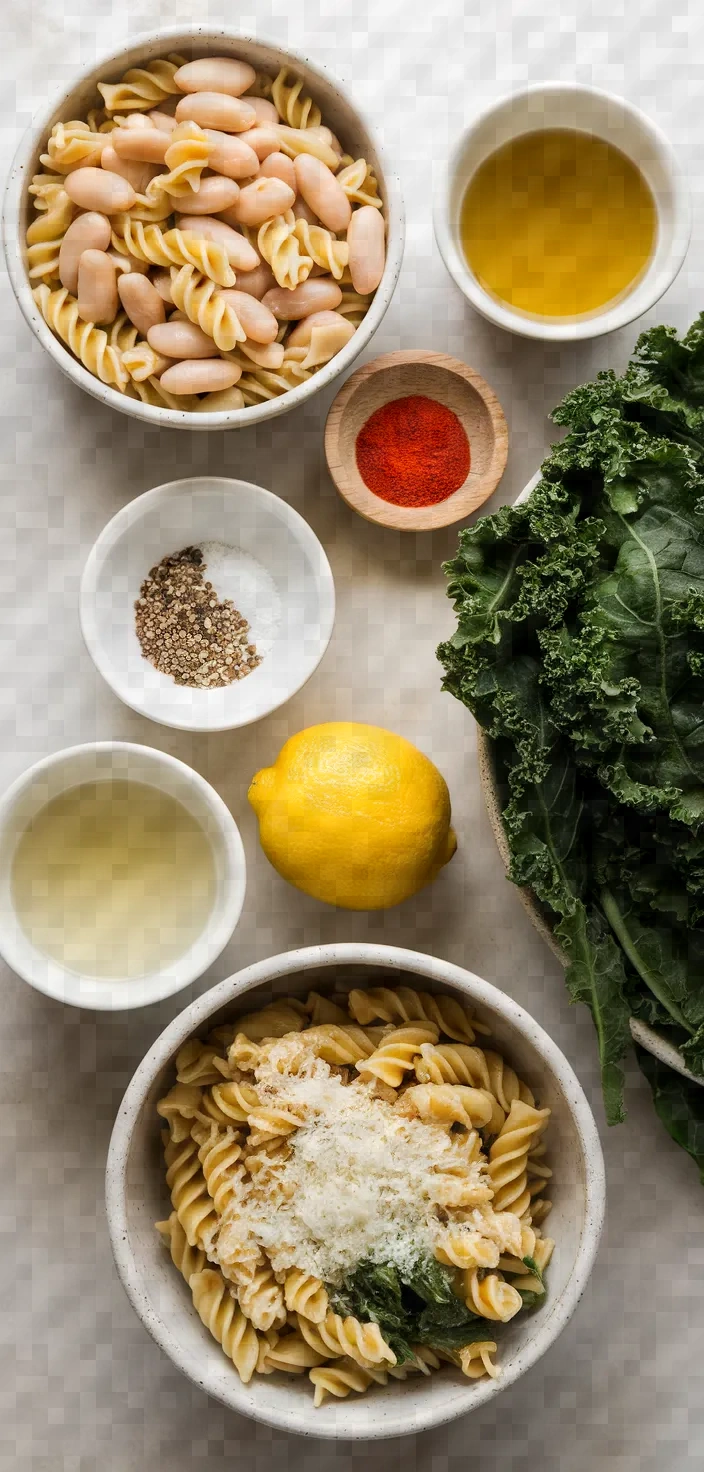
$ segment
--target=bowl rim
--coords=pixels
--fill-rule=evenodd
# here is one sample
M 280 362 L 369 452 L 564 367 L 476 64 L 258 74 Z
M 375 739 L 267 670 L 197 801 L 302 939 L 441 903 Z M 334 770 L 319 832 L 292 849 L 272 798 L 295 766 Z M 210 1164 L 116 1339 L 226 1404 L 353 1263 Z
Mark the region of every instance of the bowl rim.
M 159 725 L 173 729 L 207 733 L 243 728 L 269 716 L 298 694 L 317 670 L 328 649 L 334 627 L 336 607 L 335 585 L 329 560 L 322 544 L 311 526 L 299 512 L 281 497 L 256 483 L 222 476 L 201 475 L 181 478 L 152 488 L 126 503 L 107 523 L 93 545 L 84 566 L 79 589 L 79 620 L 84 641 L 97 671 L 123 703 L 134 711 Z M 175 498 L 196 497 L 214 485 L 229 495 L 237 496 L 242 488 L 255 493 L 265 507 L 273 503 L 284 509 L 283 518 L 288 530 L 298 541 L 313 564 L 319 603 L 320 651 L 315 661 L 291 690 L 259 713 L 242 720 L 228 720 L 218 724 L 199 725 L 191 720 L 166 720 L 128 697 L 113 675 L 114 666 L 103 659 L 103 645 L 99 635 L 95 607 L 100 580 L 109 556 L 121 539 L 157 504 L 167 504 Z
M 430 349 L 406 349 L 377 355 L 357 369 L 339 389 L 329 408 L 324 429 L 324 448 L 328 471 L 340 496 L 352 510 L 371 523 L 398 531 L 434 531 L 454 524 L 474 514 L 496 490 L 504 474 L 508 455 L 509 439 L 506 417 L 496 392 L 479 371 L 454 355 Z M 349 482 L 346 470 L 341 475 L 340 440 L 345 413 L 365 382 L 379 375 L 413 364 L 427 364 L 459 379 L 477 394 L 485 407 L 492 425 L 493 445 L 490 462 L 482 478 L 480 496 L 465 483 L 443 501 L 424 507 L 412 508 L 384 501 L 365 486 L 363 491 Z
M 32 333 L 67 377 L 77 386 L 108 407 L 154 427 L 187 429 L 196 431 L 225 430 L 255 426 L 301 405 L 349 368 L 370 341 L 391 303 L 402 265 L 405 239 L 405 216 L 399 175 L 391 169 L 364 108 L 359 107 L 345 84 L 339 82 L 325 66 L 281 44 L 275 36 L 213 25 L 182 25 L 141 32 L 118 49 L 112 47 L 74 74 L 70 87 L 55 88 L 48 105 L 37 112 L 22 135 L 13 157 L 2 197 L 2 232 L 6 267 L 16 301 Z M 131 53 L 152 48 L 168 50 L 178 41 L 196 46 L 200 38 L 203 43 L 223 40 L 234 45 L 268 47 L 285 56 L 291 70 L 298 68 L 334 91 L 353 112 L 373 144 L 384 186 L 387 249 L 384 273 L 366 315 L 348 343 L 332 359 L 305 382 L 275 398 L 242 409 L 209 413 L 161 408 L 130 399 L 89 372 L 49 328 L 35 304 L 22 253 L 21 207 L 26 172 L 57 108 L 82 83 Z
M 100 1012 L 136 1011 L 169 998 L 197 980 L 222 952 L 236 929 L 244 904 L 247 876 L 245 852 L 238 826 L 231 812 L 214 787 L 187 763 L 157 747 L 129 741 L 105 740 L 79 743 L 51 753 L 34 763 L 18 776 L 0 796 L 0 832 L 4 829 L 7 818 L 17 799 L 46 772 L 79 755 L 117 752 L 148 757 L 154 765 L 174 771 L 199 794 L 219 828 L 226 855 L 224 896 L 219 917 L 214 923 L 209 921 L 198 939 L 190 949 L 191 962 L 185 967 L 188 953 L 170 967 L 171 981 L 156 973 L 148 994 L 136 1002 L 128 998 L 117 1000 L 109 978 L 91 992 L 89 997 L 79 995 L 83 978 L 54 962 L 64 977 L 60 986 L 18 970 L 14 962 L 5 952 L 3 935 L 0 930 L 0 952 L 13 972 L 34 989 L 63 1004 Z M 118 983 L 125 991 L 144 980 L 139 978 L 137 983 Z
M 475 113 L 456 141 L 438 171 L 434 193 L 433 218 L 435 239 L 447 271 L 470 304 L 491 323 L 515 334 L 531 339 L 557 343 L 589 340 L 620 329 L 652 309 L 676 279 L 686 257 L 692 230 L 691 196 L 685 172 L 669 139 L 660 126 L 635 104 L 624 97 L 590 84 L 565 81 L 548 81 L 534 83 L 507 93 Z M 449 221 L 449 199 L 458 162 L 473 134 L 493 115 L 526 98 L 560 93 L 594 98 L 628 116 L 657 147 L 666 163 L 674 198 L 673 216 L 676 222 L 675 243 L 668 262 L 653 277 L 651 291 L 633 311 L 638 296 L 635 290 L 629 292 L 614 305 L 587 317 L 572 319 L 564 323 L 533 318 L 514 311 L 494 298 L 480 286 L 456 249 Z
M 106 1169 L 106 1211 L 109 1234 L 117 1272 L 133 1308 L 156 1343 L 188 1378 L 223 1404 L 270 1426 L 308 1436 L 330 1439 L 367 1440 L 418 1432 L 450 1421 L 479 1406 L 510 1385 L 539 1360 L 567 1325 L 586 1287 L 599 1244 L 605 1213 L 605 1170 L 599 1134 L 588 1100 L 566 1056 L 537 1021 L 506 993 L 458 965 L 424 953 L 365 941 L 306 946 L 259 961 L 228 977 L 185 1007 L 157 1037 L 136 1069 L 119 1106 L 109 1146 Z M 233 1396 L 227 1398 L 203 1382 L 188 1364 L 177 1339 L 140 1294 L 129 1232 L 126 1177 L 133 1131 L 155 1079 L 180 1047 L 215 1012 L 261 984 L 320 967 L 344 966 L 352 964 L 401 971 L 450 987 L 492 1009 L 538 1050 L 559 1085 L 575 1126 L 585 1160 L 584 1213 L 573 1272 L 548 1321 L 517 1354 L 512 1371 L 498 1379 L 469 1384 L 473 1401 L 428 1411 L 421 1422 L 409 1428 L 407 1408 L 397 1401 L 396 1410 L 352 1432 L 345 1428 L 343 1407 L 337 1407 L 332 1423 L 292 1424 L 290 1414 L 252 1405 L 238 1379 L 232 1381 Z

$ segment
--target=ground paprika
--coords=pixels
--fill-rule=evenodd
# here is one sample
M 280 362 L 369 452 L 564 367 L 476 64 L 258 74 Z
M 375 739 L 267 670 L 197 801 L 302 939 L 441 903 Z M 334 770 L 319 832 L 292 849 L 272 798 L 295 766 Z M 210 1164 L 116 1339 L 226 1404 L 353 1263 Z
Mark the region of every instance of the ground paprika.
M 462 424 L 455 413 L 440 403 L 424 395 L 411 395 L 390 401 L 372 414 L 359 432 L 356 442 L 356 459 L 359 472 L 367 488 L 384 501 L 407 507 L 425 507 L 444 500 L 465 483 L 470 467 L 470 445 Z

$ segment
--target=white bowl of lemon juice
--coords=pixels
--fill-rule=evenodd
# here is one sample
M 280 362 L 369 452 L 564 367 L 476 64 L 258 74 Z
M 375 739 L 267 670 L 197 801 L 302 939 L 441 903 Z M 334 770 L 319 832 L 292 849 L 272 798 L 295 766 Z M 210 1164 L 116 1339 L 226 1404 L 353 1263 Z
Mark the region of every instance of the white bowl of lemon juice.
M 246 876 L 244 853 L 236 823 L 215 790 L 190 767 L 161 751 L 129 743 L 107 742 L 72 747 L 44 759 L 20 776 L 0 800 L 0 952 L 12 969 L 41 992 L 66 1003 L 98 1010 L 122 1010 L 162 1000 L 197 978 L 220 954 L 237 924 L 244 900 Z
M 668 140 L 644 114 L 627 102 L 591 87 L 551 83 L 534 86 L 510 96 L 481 114 L 459 139 L 440 178 L 435 205 L 435 234 L 448 271 L 473 306 L 495 325 L 525 336 L 552 341 L 572 341 L 601 335 L 626 325 L 651 308 L 671 285 L 684 260 L 692 227 L 687 183 Z

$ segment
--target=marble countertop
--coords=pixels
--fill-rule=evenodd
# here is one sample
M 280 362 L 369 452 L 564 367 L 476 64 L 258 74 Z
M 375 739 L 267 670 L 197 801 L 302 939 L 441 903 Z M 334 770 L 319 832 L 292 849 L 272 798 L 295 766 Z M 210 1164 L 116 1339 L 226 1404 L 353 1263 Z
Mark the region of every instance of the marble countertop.
M 148 1467 L 216 1472 L 233 1465 L 306 1471 L 361 1458 L 371 1472 L 461 1468 L 463 1472 L 603 1472 L 695 1472 L 704 1456 L 700 1371 L 704 1350 L 701 1226 L 704 1198 L 693 1163 L 663 1133 L 635 1065 L 628 1070 L 628 1121 L 614 1131 L 604 1125 L 591 1020 L 569 1005 L 560 971 L 504 877 L 480 795 L 470 714 L 441 690 L 435 646 L 453 627 L 440 566 L 456 545 L 456 531 L 405 536 L 368 525 L 339 501 L 325 470 L 321 433 L 332 390 L 269 425 L 227 436 L 158 432 L 109 411 L 64 380 L 29 334 L 3 275 L 0 339 L 3 431 L 0 447 L 0 788 L 44 754 L 75 742 L 116 737 L 158 746 L 189 762 L 215 785 L 240 823 L 250 875 L 245 911 L 233 941 L 192 995 L 251 961 L 310 942 L 363 939 L 410 946 L 465 965 L 514 995 L 546 1027 L 569 1057 L 592 1101 L 603 1139 L 608 1171 L 608 1223 L 590 1287 L 562 1339 L 520 1383 L 463 1422 L 374 1448 L 291 1438 L 231 1415 L 184 1380 L 142 1329 L 123 1293 L 112 1265 L 103 1208 L 103 1171 L 112 1123 L 122 1092 L 147 1047 L 189 994 L 132 1015 L 84 1014 L 49 1001 L 4 969 L 0 985 L 2 1305 L 0 1472 L 139 1472 Z M 415 0 L 264 0 L 232 9 L 219 0 L 74 1 L 67 9 L 37 0 L 6 10 L 0 61 L 5 166 L 33 112 L 93 57 L 159 25 L 228 23 L 309 53 L 345 80 L 372 117 L 401 176 L 409 228 L 399 289 L 369 353 L 423 346 L 456 354 L 483 373 L 499 394 L 509 421 L 511 454 L 495 503 L 512 499 L 535 471 L 552 437 L 547 414 L 565 390 L 606 366 L 622 367 L 639 330 L 563 349 L 511 338 L 476 317 L 447 276 L 433 241 L 429 204 L 434 167 L 475 107 L 527 82 L 553 78 L 595 83 L 639 103 L 669 134 L 691 179 L 695 217 L 688 261 L 673 288 L 647 320 L 686 325 L 703 305 L 702 14 L 692 2 L 602 6 L 582 0 L 496 0 L 492 6 Z M 192 736 L 158 727 L 122 706 L 96 673 L 81 640 L 76 594 L 86 554 L 103 525 L 128 499 L 188 471 L 250 478 L 288 500 L 308 519 L 330 556 L 339 599 L 335 633 L 324 661 L 306 688 L 271 718 L 240 732 Z M 402 907 L 377 916 L 330 910 L 298 894 L 277 877 L 260 852 L 246 790 L 250 777 L 300 727 L 330 718 L 360 719 L 397 729 L 431 755 L 449 782 L 460 851 L 435 886 Z

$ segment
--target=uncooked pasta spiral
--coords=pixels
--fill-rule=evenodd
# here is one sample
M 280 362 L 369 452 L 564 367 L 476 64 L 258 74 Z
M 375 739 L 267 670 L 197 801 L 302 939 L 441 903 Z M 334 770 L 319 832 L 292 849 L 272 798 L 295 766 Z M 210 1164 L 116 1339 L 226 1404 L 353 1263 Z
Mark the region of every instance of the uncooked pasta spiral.
M 167 392 L 156 377 L 150 377 L 143 381 L 136 379 L 130 379 L 126 389 L 128 396 L 140 398 L 144 403 L 154 407 L 164 407 L 181 412 L 187 412 L 196 409 L 200 402 L 196 396 L 176 396 Z
M 181 199 L 199 190 L 202 171 L 206 167 L 214 145 L 205 131 L 192 121 L 184 121 L 176 126 L 171 135 L 171 140 L 165 155 L 167 173 L 156 175 L 147 186 L 146 195 L 148 200 L 158 199 L 165 194 Z
M 119 124 L 120 120 L 108 117 L 103 107 L 99 108 L 93 108 L 88 111 L 86 120 L 91 131 L 98 133 L 108 133 L 114 130 Z
M 373 1022 L 377 1019 L 398 1024 L 424 1020 L 436 1023 L 442 1033 L 452 1039 L 471 1044 L 475 1042 L 475 1031 L 479 1030 L 475 1021 L 461 1004 L 453 997 L 414 991 L 410 988 L 402 986 L 394 989 L 385 987 L 362 990 L 354 989 L 349 994 L 349 1005 L 352 1016 L 363 1025 Z
M 329 997 L 311 990 L 306 1000 L 305 1007 L 309 1017 L 311 1028 L 330 1025 L 349 1025 L 349 1017 L 343 1007 L 339 1005 Z M 284 330 L 287 324 L 283 324 Z
M 382 204 L 378 191 L 378 182 L 371 167 L 363 157 L 357 160 L 346 163 L 342 160 L 343 165 L 337 173 L 337 180 L 350 201 L 363 205 L 381 208 Z
M 489 1073 L 484 1053 L 481 1049 L 464 1044 L 436 1044 L 429 1043 L 421 1045 L 420 1054 L 415 1060 L 415 1074 L 419 1083 L 446 1084 L 462 1084 L 495 1092 L 491 1089 Z
M 202 1167 L 198 1155 L 198 1146 L 191 1137 L 180 1143 L 169 1141 L 165 1148 L 165 1158 L 167 1167 L 166 1182 L 171 1195 L 172 1203 L 190 1246 L 207 1248 L 218 1225 L 218 1219 L 208 1192 Z
M 243 1382 L 248 1383 L 256 1368 L 260 1350 L 260 1343 L 256 1330 L 242 1312 L 225 1280 L 219 1272 L 209 1268 L 192 1275 L 190 1282 L 194 1305 L 202 1321 L 222 1347 L 235 1366 Z
M 47 324 L 70 349 L 86 368 L 103 382 L 124 389 L 128 379 L 118 351 L 109 345 L 107 335 L 103 330 L 81 319 L 78 313 L 78 303 L 65 288 L 52 290 L 45 282 L 33 291 L 33 298 Z
M 188 1242 L 186 1235 L 175 1211 L 173 1211 L 167 1220 L 155 1223 L 156 1227 L 169 1250 L 172 1261 L 188 1284 L 193 1273 L 202 1271 L 207 1261 L 205 1251 L 199 1247 L 192 1247 Z
M 343 1317 L 330 1309 L 322 1322 L 315 1324 L 301 1315 L 296 1315 L 299 1329 L 308 1344 L 322 1354 L 346 1356 L 363 1366 L 387 1363 L 396 1365 L 396 1356 L 384 1339 L 377 1323 L 359 1321 L 352 1316 Z
M 101 157 L 107 138 L 92 131 L 87 123 L 81 120 L 72 120 L 67 122 L 60 122 L 55 125 L 47 142 L 47 152 L 40 155 L 40 160 L 44 167 L 58 173 L 65 175 L 79 167 L 99 165 Z
M 292 210 L 262 223 L 257 235 L 257 247 L 262 258 L 270 265 L 278 285 L 292 290 L 307 279 L 314 264 L 312 256 L 301 252 L 300 242 L 296 232 L 297 222 Z
M 255 1270 L 248 1282 L 240 1285 L 237 1292 L 238 1301 L 243 1312 L 258 1331 L 264 1332 L 272 1328 L 280 1327 L 286 1322 L 287 1314 L 282 1287 L 277 1282 L 271 1267 L 268 1263 L 264 1263 Z
M 438 1121 L 449 1126 L 456 1122 L 468 1129 L 489 1127 L 497 1105 L 492 1096 L 485 1090 L 458 1085 L 427 1084 L 412 1086 L 406 1090 L 402 1102 L 403 1112 L 413 1113 L 422 1119 Z
M 238 1020 L 238 1032 L 253 1042 L 260 1042 L 265 1039 L 280 1037 L 289 1032 L 300 1031 L 307 1025 L 307 1017 L 304 1006 L 294 998 L 287 997 L 271 1003 L 253 1013 L 247 1014 Z
M 422 1044 L 437 1041 L 438 1029 L 433 1023 L 424 1025 L 408 1026 L 394 1030 L 382 1044 L 367 1058 L 356 1063 L 356 1067 L 362 1076 L 374 1076 L 393 1088 L 398 1088 L 403 1081 L 405 1074 L 413 1071 L 415 1060 L 419 1053 Z
M 156 191 L 151 194 L 137 195 L 134 203 L 129 212 L 130 221 L 147 225 L 152 224 L 162 224 L 172 213 L 174 206 L 169 195 L 161 191 Z
M 550 1111 L 537 1109 L 517 1099 L 512 1103 L 508 1116 L 489 1152 L 488 1174 L 495 1193 L 493 1204 L 496 1211 L 509 1210 L 520 1217 L 530 1209 L 531 1198 L 527 1180 L 527 1163 L 529 1152 L 547 1123 Z
M 161 267 L 191 265 L 221 286 L 234 286 L 235 275 L 229 264 L 225 250 L 221 245 L 178 229 L 163 232 L 158 224 L 146 225 L 124 214 L 113 217 L 113 245 L 119 250 L 136 258 Z
M 272 371 L 261 369 L 243 375 L 239 385 L 247 404 L 253 404 L 274 398 L 298 386 L 310 377 L 308 370 L 302 369 L 299 363 L 285 358 L 280 370 Z
M 28 189 L 29 194 L 33 196 L 34 207 L 37 212 L 42 212 L 53 209 L 57 201 L 65 192 L 65 176 L 58 174 L 42 172 L 33 176 Z
M 352 1360 L 338 1360 L 309 1370 L 309 1379 L 315 1387 L 314 1404 L 316 1408 L 323 1404 L 328 1395 L 342 1400 L 352 1393 L 363 1393 L 376 1380 L 380 1383 L 385 1383 L 386 1376 L 384 1372 L 374 1374 L 369 1370 L 363 1369 Z
M 289 1311 L 297 1313 L 315 1323 L 321 1323 L 328 1313 L 328 1295 L 321 1280 L 303 1270 L 294 1268 L 287 1272 L 284 1281 L 284 1295 L 286 1307 Z
M 167 1094 L 157 1104 L 157 1112 L 167 1123 L 172 1141 L 178 1143 L 190 1136 L 192 1125 L 202 1107 L 203 1099 L 202 1089 L 198 1086 L 176 1083 Z
M 349 259 L 349 250 L 346 241 L 338 241 L 332 233 L 321 225 L 311 224 L 305 218 L 299 218 L 295 224 L 293 233 L 303 252 L 303 259 L 311 258 L 314 264 L 328 272 L 338 281 Z M 307 279 L 299 276 L 298 280 Z M 275 275 L 275 268 L 271 262 Z
M 309 1368 L 319 1365 L 327 1357 L 316 1352 L 301 1335 L 294 1332 L 278 1338 L 273 1344 L 264 1349 L 258 1362 L 257 1369 L 259 1373 L 267 1374 L 278 1371 L 296 1375 L 302 1374 Z
M 185 313 L 190 321 L 200 326 L 222 351 L 232 351 L 237 343 L 246 340 L 246 334 L 233 305 L 212 280 L 196 271 L 193 266 L 183 266 L 179 271 L 172 267 L 171 278 L 171 295 L 176 306 Z
M 335 310 L 347 320 L 352 322 L 355 327 L 359 326 L 367 312 L 371 303 L 372 297 L 358 294 L 351 288 L 346 288 L 342 294 L 342 299 Z
M 228 1120 L 233 1120 L 238 1123 L 246 1123 L 252 1111 L 259 1104 L 259 1096 L 255 1088 L 246 1083 L 233 1081 L 214 1086 L 212 1090 L 212 1098 L 214 1103 L 218 1108 L 222 1117 Z
M 471 1379 L 478 1379 L 487 1376 L 495 1379 L 499 1374 L 498 1368 L 491 1357 L 496 1353 L 497 1345 L 492 1341 L 475 1341 L 459 1350 L 459 1359 L 463 1374 Z
M 535 1101 L 531 1090 L 519 1079 L 517 1074 L 500 1055 L 487 1049 L 484 1054 L 489 1075 L 489 1088 L 507 1115 L 514 1100 L 519 1099 L 530 1105 L 534 1105 Z
M 282 122 L 296 129 L 321 126 L 322 117 L 320 109 L 303 90 L 304 84 L 300 77 L 291 84 L 287 85 L 287 68 L 282 68 L 271 85 L 270 94 Z
M 187 1084 L 197 1084 L 203 1087 L 223 1080 L 223 1069 L 216 1066 L 215 1059 L 227 1066 L 218 1049 L 197 1039 L 190 1039 L 180 1049 L 176 1058 L 177 1081 Z
M 135 342 L 133 346 L 123 351 L 123 364 L 130 378 L 136 382 L 142 383 L 146 380 L 159 375 L 173 361 L 165 358 L 150 347 L 146 341 L 140 340 Z
M 60 248 L 65 233 L 72 220 L 74 207 L 70 199 L 62 188 L 53 193 L 52 204 L 38 215 L 28 227 L 26 235 L 27 247 L 27 263 L 30 280 L 58 281 Z
M 107 113 L 137 111 L 146 111 L 155 107 L 171 95 L 179 94 L 180 90 L 174 80 L 175 72 L 186 63 L 185 58 L 172 53 L 167 59 L 160 59 L 150 62 L 144 67 L 130 68 L 117 84 L 98 83 L 98 90 L 103 98 Z
M 215 1123 L 208 1125 L 203 1122 L 196 1122 L 191 1129 L 192 1136 L 198 1147 L 198 1155 L 202 1168 L 208 1192 L 219 1215 L 223 1215 L 230 1202 L 236 1195 L 237 1181 L 242 1175 L 235 1170 L 242 1155 L 241 1137 L 237 1131 L 230 1127 L 219 1129 Z
M 503 1279 L 499 1274 L 491 1271 L 487 1273 L 477 1267 L 466 1274 L 464 1283 L 467 1307 L 479 1315 L 496 1321 L 507 1322 L 519 1312 L 523 1305 L 520 1293 Z
M 138 336 L 138 330 L 124 312 L 120 312 L 113 322 L 107 329 L 109 344 L 120 352 L 125 367 L 124 359 L 125 353 L 132 350 Z

